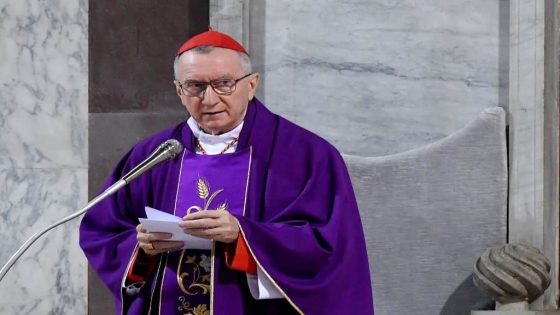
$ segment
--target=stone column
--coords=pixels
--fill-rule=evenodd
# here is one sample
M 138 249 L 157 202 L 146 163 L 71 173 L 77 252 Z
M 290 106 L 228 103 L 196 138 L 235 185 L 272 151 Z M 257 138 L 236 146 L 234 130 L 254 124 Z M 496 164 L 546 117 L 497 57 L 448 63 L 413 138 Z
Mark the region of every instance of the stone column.
M 510 1 L 510 30 L 509 123 L 510 190 L 509 205 L 509 242 L 530 244 L 540 249 L 551 261 L 551 271 L 552 283 L 541 299 L 534 302 L 530 309 L 557 309 L 558 283 L 558 242 L 559 238 L 558 227 L 559 218 L 558 213 L 558 104 L 557 100 L 558 86 L 557 1 L 527 0 Z

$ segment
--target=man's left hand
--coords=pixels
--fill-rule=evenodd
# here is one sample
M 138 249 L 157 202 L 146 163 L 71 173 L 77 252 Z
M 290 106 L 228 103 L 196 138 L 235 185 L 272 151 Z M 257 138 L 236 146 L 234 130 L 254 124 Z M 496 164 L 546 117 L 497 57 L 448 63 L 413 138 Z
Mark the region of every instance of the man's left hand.
M 206 210 L 186 215 L 179 224 L 187 234 L 199 237 L 227 243 L 232 243 L 236 241 L 240 231 L 237 219 L 227 211 L 219 210 Z

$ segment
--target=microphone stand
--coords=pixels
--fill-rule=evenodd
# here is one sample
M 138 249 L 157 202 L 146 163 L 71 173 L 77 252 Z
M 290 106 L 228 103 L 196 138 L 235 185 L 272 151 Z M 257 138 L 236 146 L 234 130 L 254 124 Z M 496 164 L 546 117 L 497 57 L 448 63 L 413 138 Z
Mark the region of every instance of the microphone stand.
M 93 199 L 82 209 L 54 223 L 32 235 L 10 258 L 0 271 L 0 283 L 4 277 L 14 264 L 29 247 L 38 239 L 47 232 L 56 227 L 84 214 L 91 208 L 114 193 L 157 164 L 166 160 L 175 158 L 182 149 L 182 145 L 177 141 L 171 138 L 162 144 L 147 158 L 129 172 L 121 179 L 106 189 L 100 194 Z

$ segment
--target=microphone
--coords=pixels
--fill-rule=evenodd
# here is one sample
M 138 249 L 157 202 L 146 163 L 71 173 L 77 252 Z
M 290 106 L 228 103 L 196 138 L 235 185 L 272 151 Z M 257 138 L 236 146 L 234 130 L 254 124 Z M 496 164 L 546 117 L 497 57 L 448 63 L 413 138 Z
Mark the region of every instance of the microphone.
M 181 153 L 183 148 L 180 142 L 175 139 L 169 139 L 161 144 L 143 161 L 126 174 L 120 180 L 116 182 L 90 201 L 83 209 L 68 216 L 56 222 L 44 229 L 36 233 L 24 243 L 0 270 L 0 282 L 13 265 L 28 248 L 38 239 L 47 232 L 54 228 L 75 218 L 80 216 L 86 212 L 91 208 L 129 183 L 156 165 L 167 160 L 173 159 Z
M 174 158 L 182 152 L 183 148 L 180 142 L 174 139 L 169 139 L 157 147 L 150 156 L 149 156 L 142 162 L 130 171 L 122 178 L 127 184 L 154 166 L 160 163 Z

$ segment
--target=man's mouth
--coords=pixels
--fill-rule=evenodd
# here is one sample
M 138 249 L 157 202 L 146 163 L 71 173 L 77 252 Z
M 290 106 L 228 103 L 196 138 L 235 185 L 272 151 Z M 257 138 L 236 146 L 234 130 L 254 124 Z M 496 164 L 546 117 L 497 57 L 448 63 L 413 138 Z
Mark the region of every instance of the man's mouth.
M 214 112 L 205 112 L 204 115 L 208 115 L 211 116 L 219 114 L 225 111 L 216 111 Z

